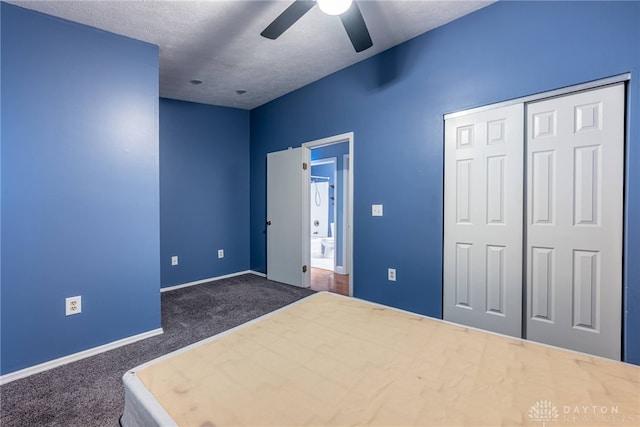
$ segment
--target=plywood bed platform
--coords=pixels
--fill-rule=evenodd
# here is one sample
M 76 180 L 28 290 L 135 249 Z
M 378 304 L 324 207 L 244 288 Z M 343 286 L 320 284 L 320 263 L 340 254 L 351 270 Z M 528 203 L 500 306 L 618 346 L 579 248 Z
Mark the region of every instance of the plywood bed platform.
M 640 367 L 485 332 L 335 294 L 318 293 L 253 321 L 135 368 L 124 375 L 125 409 L 121 422 L 125 426 L 175 425 L 184 426 L 331 426 L 364 425 L 406 426 L 416 425 L 451 426 L 520 425 L 640 425 Z

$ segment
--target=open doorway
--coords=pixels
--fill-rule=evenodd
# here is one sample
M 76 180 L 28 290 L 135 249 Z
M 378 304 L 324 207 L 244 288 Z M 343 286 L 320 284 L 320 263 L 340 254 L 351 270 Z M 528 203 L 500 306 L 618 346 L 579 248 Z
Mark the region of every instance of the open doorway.
M 351 214 L 352 198 L 352 176 L 351 171 L 353 134 L 346 134 L 302 144 L 309 152 L 310 167 L 309 172 L 308 200 L 309 212 L 309 248 L 311 272 L 308 285 L 314 290 L 334 292 L 345 295 L 352 295 L 351 258 L 352 218 Z
M 310 207 L 310 227 L 311 233 L 310 238 L 311 242 L 310 247 L 311 267 L 335 272 L 336 266 L 337 250 L 341 249 L 339 243 L 336 239 L 336 229 L 338 218 L 338 212 L 337 199 L 342 189 L 342 182 L 338 183 L 336 175 L 337 167 L 337 157 L 314 159 L 319 156 L 316 152 L 323 149 L 319 148 L 311 151 Z

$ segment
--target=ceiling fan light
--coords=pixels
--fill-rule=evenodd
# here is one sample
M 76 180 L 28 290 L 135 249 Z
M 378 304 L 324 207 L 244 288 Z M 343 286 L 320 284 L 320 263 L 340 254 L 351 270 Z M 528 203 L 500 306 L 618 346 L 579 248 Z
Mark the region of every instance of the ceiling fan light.
M 352 3 L 352 0 L 317 0 L 318 5 L 321 10 L 325 13 L 329 15 L 340 15 L 347 11 L 350 7 Z

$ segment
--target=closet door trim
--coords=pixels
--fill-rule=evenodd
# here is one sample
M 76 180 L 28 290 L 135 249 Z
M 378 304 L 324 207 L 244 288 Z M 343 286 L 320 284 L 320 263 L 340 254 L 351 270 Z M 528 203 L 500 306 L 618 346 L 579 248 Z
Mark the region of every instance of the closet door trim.
M 631 79 L 631 73 L 624 73 L 618 75 L 566 87 L 505 101 L 450 113 L 444 114 L 444 120 L 466 116 L 467 115 L 517 104 L 525 104 L 549 98 L 566 95 L 571 93 L 600 88 L 606 86 L 628 81 Z

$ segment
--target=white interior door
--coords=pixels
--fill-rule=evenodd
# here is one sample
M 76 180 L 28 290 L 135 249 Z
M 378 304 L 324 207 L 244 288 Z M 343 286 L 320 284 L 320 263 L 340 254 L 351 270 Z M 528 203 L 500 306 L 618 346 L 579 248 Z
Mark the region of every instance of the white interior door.
M 620 360 L 621 350 L 621 323 L 624 138 L 624 84 L 527 104 L 527 314 L 526 335 L 528 339 Z
M 305 219 L 305 213 L 309 211 L 304 206 L 308 201 L 305 194 L 308 198 L 308 181 L 303 166 L 305 155 L 303 148 L 296 148 L 267 154 L 267 279 L 300 287 L 308 286 L 308 273 L 306 266 L 309 255 L 308 223 Z
M 449 119 L 445 122 L 445 202 L 443 316 L 446 320 L 513 336 L 520 337 L 522 332 L 522 267 L 524 106 L 518 104 Z

